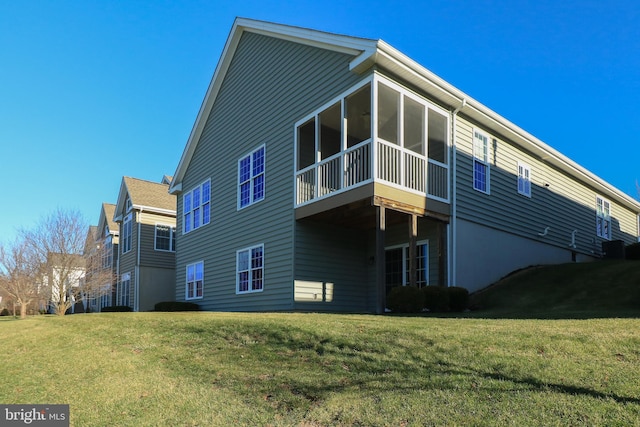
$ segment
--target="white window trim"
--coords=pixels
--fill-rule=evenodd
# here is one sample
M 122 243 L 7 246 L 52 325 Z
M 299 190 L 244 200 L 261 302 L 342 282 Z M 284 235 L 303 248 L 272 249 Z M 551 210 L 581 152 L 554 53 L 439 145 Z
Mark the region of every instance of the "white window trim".
M 131 251 L 133 246 L 132 244 L 133 228 L 133 214 L 129 213 L 124 217 L 123 222 L 123 237 L 121 247 L 122 245 L 122 254 L 125 254 Z M 129 236 L 127 237 L 126 225 L 129 224 Z
M 612 205 L 610 201 L 601 196 L 596 196 L 596 235 L 600 238 L 608 240 L 612 240 Z M 609 210 L 608 215 L 600 214 L 598 206 L 599 205 L 599 201 L 601 201 L 604 210 L 605 203 L 608 204 Z M 604 229 L 605 223 L 608 223 L 608 235 L 604 233 Z M 600 220 L 602 220 L 602 231 L 600 231 L 598 225 Z
M 489 134 L 482 130 L 478 128 L 474 128 L 472 132 L 472 183 L 473 189 L 479 192 L 489 195 L 490 193 L 490 173 L 491 169 L 489 160 L 490 158 L 490 144 L 491 138 Z M 486 166 L 486 190 L 483 190 L 476 187 L 475 174 L 475 162 L 481 163 Z M 477 133 L 486 138 L 486 153 L 487 159 L 485 160 L 480 158 L 476 156 L 476 133 Z
M 211 209 L 212 205 L 211 200 L 211 179 L 209 178 L 198 185 L 192 188 L 187 192 L 184 193 L 182 197 L 183 202 L 182 205 L 182 234 L 188 234 L 203 227 L 211 222 Z M 193 227 L 192 223 L 190 228 L 187 232 L 186 228 L 187 224 L 186 218 L 187 214 L 191 213 L 191 219 L 195 214 L 195 210 L 199 208 L 200 221 L 198 227 Z M 200 189 L 200 204 L 196 207 L 193 202 L 193 193 L 195 189 Z M 209 204 L 209 217 L 206 223 L 203 220 L 203 207 L 205 204 Z M 208 184 L 209 190 L 209 198 L 207 202 L 203 202 L 204 188 L 205 184 Z M 185 204 L 184 200 L 189 195 L 191 199 L 191 209 L 187 212 L 185 209 Z
M 130 306 L 131 300 L 130 302 L 131 286 L 131 272 L 126 273 L 122 274 L 117 291 L 117 305 L 124 306 Z M 129 282 L 127 286 L 126 304 L 122 301 L 123 297 L 122 286 L 125 281 Z
M 531 167 L 527 164 L 522 162 L 518 162 L 517 181 L 517 185 L 518 193 L 524 196 L 531 198 L 532 196 L 532 178 Z M 526 186 L 521 190 L 521 177 L 523 181 L 524 182 L 528 182 L 528 193 L 526 190 Z M 523 175 L 522 178 L 520 174 L 521 169 L 528 172 L 528 179 L 525 179 Z
M 189 301 L 190 300 L 200 300 L 204 298 L 205 275 L 205 271 L 204 260 L 199 261 L 195 262 L 185 265 L 185 300 Z M 189 266 L 197 266 L 198 264 L 202 264 L 202 296 L 197 296 L 196 291 L 196 287 L 197 277 L 193 284 L 193 297 L 189 297 L 189 291 L 188 270 Z
M 263 292 L 265 287 L 265 254 L 264 243 L 260 243 L 252 246 L 241 249 L 236 251 L 236 294 L 239 295 L 249 294 Z M 251 287 L 252 280 L 251 269 L 251 250 L 257 248 L 262 248 L 262 289 L 252 290 Z M 239 276 L 239 253 L 249 251 L 249 273 L 250 273 L 248 281 L 249 285 L 249 289 L 245 291 L 240 291 L 239 288 L 240 283 Z
M 168 224 L 164 223 L 156 223 L 154 229 L 154 250 L 162 252 L 175 252 L 175 239 L 176 229 L 175 225 Z M 169 240 L 169 244 L 170 250 L 165 249 L 161 249 L 157 247 L 157 242 L 158 234 L 157 236 L 158 226 L 168 227 L 170 231 Z
M 266 199 L 266 144 L 263 144 L 258 147 L 243 155 L 237 160 L 237 210 L 239 211 L 245 209 Z M 253 155 L 262 149 L 264 153 L 263 158 L 263 171 L 261 175 L 263 176 L 263 194 L 261 198 L 257 200 L 254 200 L 254 190 L 253 181 L 256 177 L 253 174 Z M 249 203 L 243 206 L 241 204 L 241 192 L 240 169 L 241 161 L 247 157 L 250 157 L 251 175 L 249 182 L 251 183 L 250 188 L 250 199 Z
M 425 272 L 426 286 L 430 285 L 429 275 L 430 273 L 429 253 L 430 249 L 429 240 L 421 240 L 416 242 L 416 246 L 427 245 L 427 258 L 425 268 Z M 402 248 L 403 260 L 403 269 L 407 265 L 408 259 L 405 250 L 409 248 L 409 243 L 404 243 L 385 247 L 385 252 L 388 250 L 398 249 Z M 403 281 L 402 286 L 409 286 L 408 280 L 406 276 L 407 271 L 403 271 Z

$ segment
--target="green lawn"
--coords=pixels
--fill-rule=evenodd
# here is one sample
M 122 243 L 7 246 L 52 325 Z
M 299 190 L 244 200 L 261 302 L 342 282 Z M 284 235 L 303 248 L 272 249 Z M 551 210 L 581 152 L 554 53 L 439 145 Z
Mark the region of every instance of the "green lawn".
M 113 313 L 0 320 L 1 343 L 0 403 L 70 403 L 72 426 L 226 426 L 231 425 L 344 426 L 463 425 L 531 426 L 640 425 L 640 319 L 532 320 L 304 314 L 229 314 L 197 313 Z
M 518 318 L 572 318 L 625 317 L 640 318 L 640 261 L 602 261 L 589 263 L 574 263 L 532 268 L 512 275 L 473 297 L 472 302 L 481 309 L 471 315 L 480 316 Z

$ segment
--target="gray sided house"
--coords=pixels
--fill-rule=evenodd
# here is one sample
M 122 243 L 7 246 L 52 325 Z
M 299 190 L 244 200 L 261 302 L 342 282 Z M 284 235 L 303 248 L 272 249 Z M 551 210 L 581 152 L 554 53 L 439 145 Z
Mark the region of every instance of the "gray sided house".
M 245 19 L 236 19 L 169 189 L 177 198 L 176 300 L 195 301 L 205 310 L 302 310 L 383 312 L 385 295 L 392 286 L 462 286 L 472 291 L 483 288 L 511 271 L 531 265 L 600 259 L 603 241 L 637 242 L 639 203 L 454 87 L 381 40 L 364 39 Z
M 131 307 L 135 311 L 146 311 L 153 310 L 156 303 L 175 299 L 175 255 L 176 197 L 168 193 L 171 177 L 164 177 L 161 183 L 147 181 L 124 176 L 122 182 L 117 203 L 114 210 L 113 221 L 119 225 L 118 257 L 117 264 L 118 279 L 114 305 Z
M 100 269 L 100 276 L 104 281 L 104 288 L 99 290 L 91 301 L 91 307 L 94 312 L 99 312 L 103 308 L 115 305 L 117 286 L 117 276 L 119 233 L 119 226 L 113 219 L 116 207 L 116 205 L 107 203 L 103 203 L 100 211 L 98 223 L 96 227 L 95 238 L 92 250 L 97 258 L 92 264 L 95 269 Z

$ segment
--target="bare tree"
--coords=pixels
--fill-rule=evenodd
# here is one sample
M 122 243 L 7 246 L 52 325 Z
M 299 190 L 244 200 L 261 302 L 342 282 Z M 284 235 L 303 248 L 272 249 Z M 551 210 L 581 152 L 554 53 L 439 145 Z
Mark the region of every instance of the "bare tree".
M 98 233 L 97 227 L 91 226 L 86 234 L 85 246 L 83 254 L 85 262 L 85 275 L 81 285 L 86 306 L 94 299 L 98 300 L 103 296 L 111 297 L 113 284 L 116 281 L 113 273 L 108 251 Z
M 4 245 L 0 245 L 0 286 L 6 295 L 12 298 L 20 307 L 20 317 L 25 318 L 27 314 L 27 309 L 30 304 L 41 298 L 43 289 L 41 287 L 39 281 L 41 270 L 41 264 L 30 248 L 26 241 L 19 237 L 12 243 Z
M 88 260 L 84 257 L 87 240 L 87 231 L 88 227 L 83 217 L 78 211 L 58 209 L 40 220 L 33 230 L 23 230 L 21 234 L 40 264 L 46 266 L 43 276 L 43 283 L 49 291 L 50 299 L 50 305 L 56 314 L 63 315 L 77 304 L 84 302 L 84 307 L 89 296 L 95 294 L 104 283 L 94 274 L 87 280 L 86 270 L 93 270 L 92 260 Z

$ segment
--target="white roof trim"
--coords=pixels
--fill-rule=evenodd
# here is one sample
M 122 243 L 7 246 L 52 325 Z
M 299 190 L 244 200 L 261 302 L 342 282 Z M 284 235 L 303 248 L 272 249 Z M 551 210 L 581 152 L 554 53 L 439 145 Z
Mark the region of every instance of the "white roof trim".
M 209 85 L 182 155 L 169 188 L 169 193 L 174 194 L 182 190 L 182 181 L 184 174 L 194 152 L 225 75 L 228 69 L 242 34 L 246 31 L 269 36 L 344 53 L 363 56 L 365 60 L 375 52 L 377 41 L 373 40 L 334 34 L 309 29 L 242 18 L 237 18 L 235 21 Z
M 608 195 L 627 207 L 640 212 L 640 202 L 610 184 L 505 118 L 464 93 L 394 48 L 380 40 L 378 46 L 380 50 L 377 54 L 375 62 L 386 68 L 399 68 L 405 71 L 402 76 L 424 90 L 452 107 L 458 107 L 464 98 L 467 104 L 460 114 L 467 115 L 488 127 L 489 131 L 493 130 L 536 155 L 542 160 L 555 166 L 594 188 L 595 190 Z
M 382 40 L 374 40 L 334 34 L 308 29 L 242 18 L 237 18 L 232 28 L 200 109 L 169 189 L 170 194 L 174 194 L 182 190 L 182 179 L 195 150 L 196 146 L 241 36 L 244 31 L 252 32 L 354 55 L 355 57 L 350 64 L 350 70 L 358 73 L 366 70 L 375 64 L 392 71 L 423 90 L 446 106 L 457 108 L 464 98 L 466 105 L 461 113 L 487 127 L 489 131 L 494 131 L 592 187 L 597 191 L 612 198 L 627 207 L 640 213 L 640 203 L 527 132 L 453 86 L 421 65 Z

